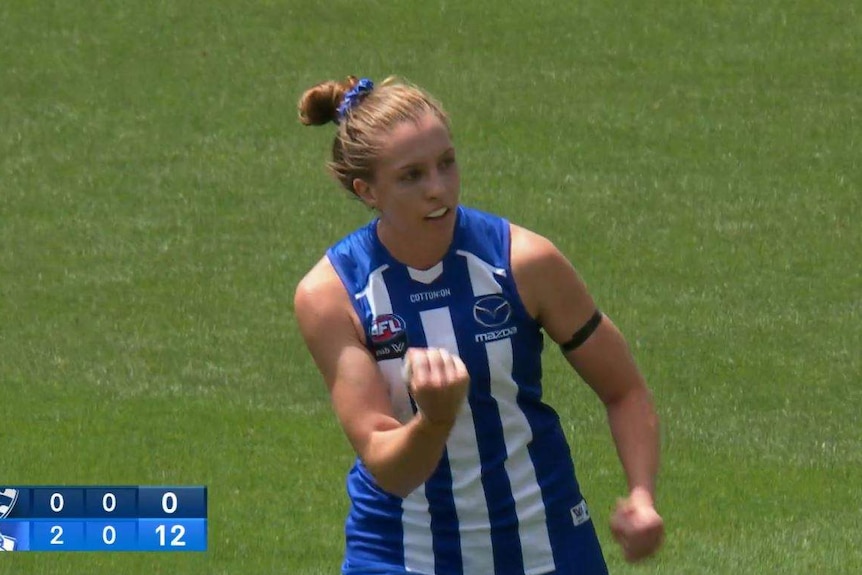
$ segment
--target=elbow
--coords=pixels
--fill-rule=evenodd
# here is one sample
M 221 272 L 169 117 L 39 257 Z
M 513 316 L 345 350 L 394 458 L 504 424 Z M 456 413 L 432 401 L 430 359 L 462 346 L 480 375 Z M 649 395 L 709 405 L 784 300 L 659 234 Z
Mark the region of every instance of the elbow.
M 627 388 L 621 392 L 602 398 L 605 405 L 608 410 L 612 410 L 632 408 L 642 411 L 646 410 L 654 414 L 654 410 L 652 393 L 645 384 L 639 384 Z
M 421 447 L 415 447 L 409 455 L 390 452 L 377 452 L 373 454 L 368 453 L 361 459 L 375 486 L 385 492 L 399 498 L 405 498 L 421 486 L 430 478 L 437 466 L 442 452 L 436 457 L 427 452 L 428 457 L 415 457 L 417 451 L 421 451 Z
M 410 449 L 394 440 L 392 433 L 398 434 L 401 427 L 399 423 L 389 418 L 381 418 L 371 424 L 369 432 L 364 435 L 365 441 L 354 442 L 354 448 L 368 473 L 374 486 L 391 495 L 403 499 L 424 483 L 427 478 L 422 467 L 417 465 L 406 456 Z
M 403 499 L 407 498 L 418 486 L 408 487 L 410 486 L 402 486 L 394 485 L 389 488 L 385 487 L 381 487 L 381 489 L 394 496 Z
M 399 477 L 394 473 L 387 471 L 384 466 L 374 464 L 363 459 L 363 462 L 371 477 L 375 486 L 381 490 L 392 496 L 403 499 L 407 497 L 421 485 L 425 480 L 411 481 L 403 476 Z
M 642 429 L 651 433 L 659 433 L 660 422 L 652 400 L 652 396 L 648 389 L 644 388 L 625 395 L 617 402 L 607 406 L 607 414 L 614 422 L 626 421 L 630 425 L 637 421 Z
M 367 433 L 360 435 L 366 439 L 353 445 L 377 487 L 391 495 L 404 499 L 427 481 L 438 466 L 444 451 L 451 425 L 433 425 L 424 423 L 424 419 L 420 417 L 415 418 L 408 424 L 402 425 L 392 418 L 386 417 L 370 425 Z

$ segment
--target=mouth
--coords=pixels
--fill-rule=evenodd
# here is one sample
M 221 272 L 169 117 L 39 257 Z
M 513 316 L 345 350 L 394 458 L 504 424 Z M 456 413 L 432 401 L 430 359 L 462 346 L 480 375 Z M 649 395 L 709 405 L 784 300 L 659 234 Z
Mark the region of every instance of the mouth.
M 441 218 L 448 214 L 450 208 L 446 207 L 442 207 L 425 216 L 425 219 L 434 220 Z

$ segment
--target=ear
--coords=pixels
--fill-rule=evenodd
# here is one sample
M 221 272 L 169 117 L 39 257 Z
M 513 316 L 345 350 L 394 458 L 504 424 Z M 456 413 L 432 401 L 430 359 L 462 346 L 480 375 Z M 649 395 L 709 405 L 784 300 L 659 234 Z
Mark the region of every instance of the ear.
M 368 207 L 375 208 L 377 203 L 374 189 L 369 182 L 360 178 L 355 178 L 352 183 L 354 192 Z

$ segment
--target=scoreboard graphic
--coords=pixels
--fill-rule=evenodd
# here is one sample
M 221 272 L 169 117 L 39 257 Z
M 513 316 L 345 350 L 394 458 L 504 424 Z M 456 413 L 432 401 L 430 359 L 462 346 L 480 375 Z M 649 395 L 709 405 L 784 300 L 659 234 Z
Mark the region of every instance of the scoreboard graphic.
M 201 552 L 207 550 L 207 488 L 199 486 L 0 486 L 0 552 L 17 551 L 124 551 Z

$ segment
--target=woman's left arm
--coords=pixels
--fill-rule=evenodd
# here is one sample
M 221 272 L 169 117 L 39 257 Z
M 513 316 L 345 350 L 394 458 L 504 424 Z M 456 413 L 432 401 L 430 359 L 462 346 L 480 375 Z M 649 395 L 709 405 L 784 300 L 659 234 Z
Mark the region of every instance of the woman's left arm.
M 522 299 L 527 309 L 541 325 L 550 338 L 560 345 L 575 344 L 564 356 L 605 405 L 612 435 L 629 486 L 629 496 L 619 502 L 611 522 L 612 532 L 622 546 L 627 560 L 635 561 L 653 554 L 660 546 L 663 536 L 663 523 L 655 508 L 655 486 L 659 463 L 660 438 L 658 420 L 649 390 L 621 333 L 609 318 L 603 317 L 596 323 L 597 308 L 584 283 L 566 257 L 548 240 L 523 228 L 512 225 L 512 269 Z

